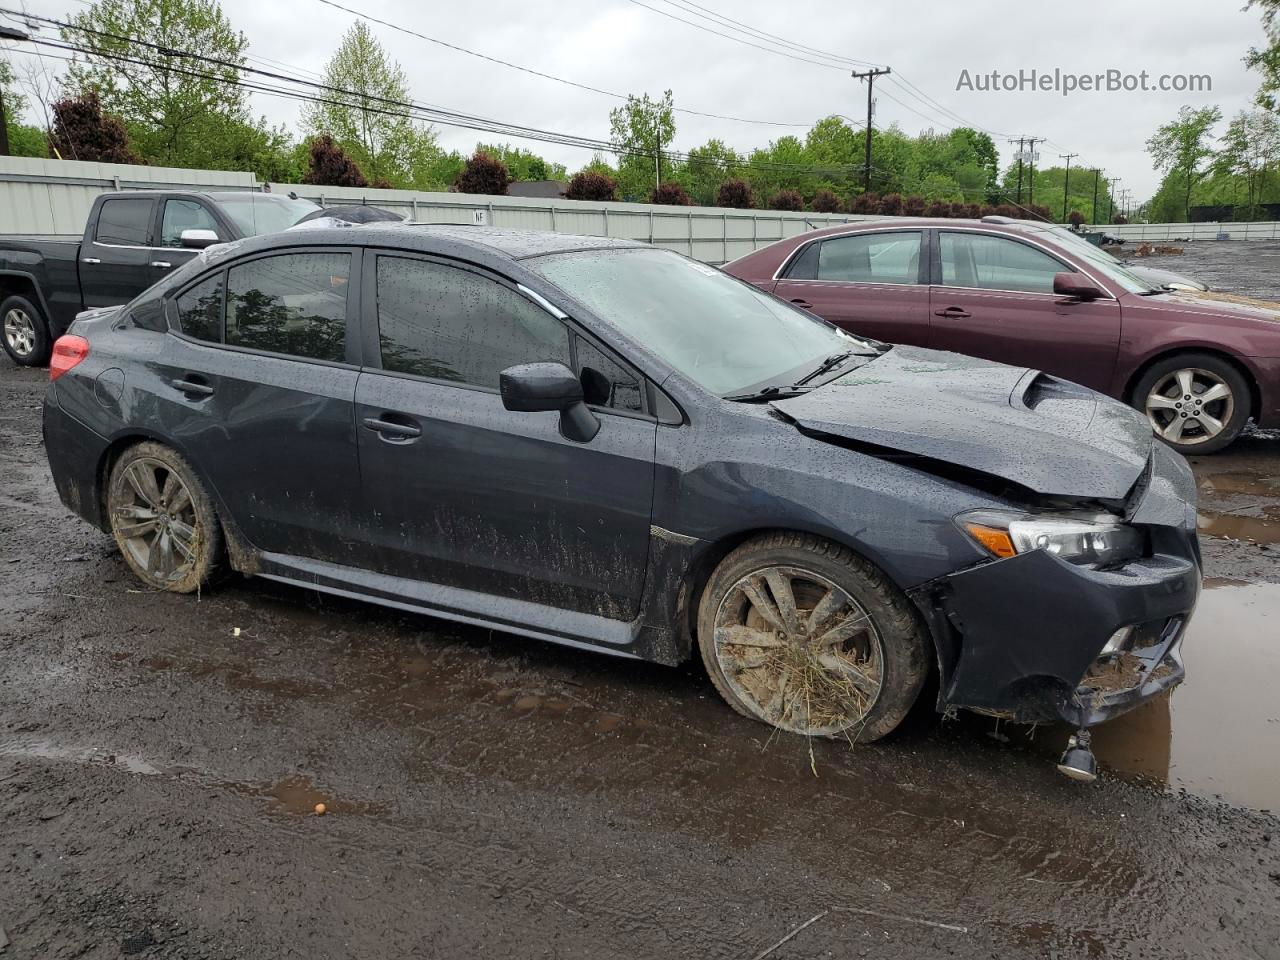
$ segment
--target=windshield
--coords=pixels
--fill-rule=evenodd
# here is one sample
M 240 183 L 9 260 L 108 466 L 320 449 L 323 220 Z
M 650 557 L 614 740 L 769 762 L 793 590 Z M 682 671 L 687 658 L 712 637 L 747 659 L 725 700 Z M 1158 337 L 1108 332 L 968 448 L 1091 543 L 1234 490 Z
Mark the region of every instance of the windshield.
M 771 385 L 788 386 L 835 354 L 852 351 L 874 354 L 878 344 L 852 337 L 805 312 L 713 268 L 670 251 L 646 248 L 556 254 L 525 261 L 526 265 L 654 353 L 679 372 L 718 396 L 745 394 Z
M 1064 227 L 1057 226 L 1050 228 L 1054 239 L 1097 268 L 1111 279 L 1120 284 L 1130 293 L 1145 293 L 1155 289 L 1149 281 L 1144 281 L 1132 273 L 1113 257 L 1081 236 Z
M 218 205 L 234 222 L 246 237 L 282 231 L 293 225 L 302 217 L 318 209 L 317 205 L 310 201 L 263 193 L 221 197 L 215 198 Z

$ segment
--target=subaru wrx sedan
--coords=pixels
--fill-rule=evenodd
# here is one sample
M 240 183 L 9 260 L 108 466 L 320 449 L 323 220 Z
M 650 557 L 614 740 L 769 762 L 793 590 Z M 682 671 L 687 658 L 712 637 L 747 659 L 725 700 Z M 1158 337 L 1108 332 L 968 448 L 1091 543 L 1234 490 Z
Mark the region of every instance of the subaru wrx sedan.
M 965 707 L 1025 721 L 1058 718 L 1088 728 L 1181 681 L 1180 643 L 1200 587 L 1192 477 L 1182 457 L 1154 441 L 1145 417 L 1119 403 L 1035 370 L 859 338 L 711 267 L 637 242 L 478 228 L 391 224 L 285 233 L 210 248 L 127 306 L 84 314 L 55 347 L 43 424 L 52 473 L 64 504 L 111 535 L 137 578 L 155 589 L 191 594 L 228 570 L 624 657 L 675 665 L 696 653 L 725 701 L 742 714 L 798 734 L 872 741 L 895 729 L 936 670 L 939 708 Z

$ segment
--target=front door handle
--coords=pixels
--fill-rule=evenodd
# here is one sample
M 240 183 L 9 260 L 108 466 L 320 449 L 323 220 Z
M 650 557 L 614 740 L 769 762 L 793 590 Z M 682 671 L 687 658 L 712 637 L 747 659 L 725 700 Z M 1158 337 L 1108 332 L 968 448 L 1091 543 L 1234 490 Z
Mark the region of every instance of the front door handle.
M 952 306 L 941 310 L 935 311 L 935 315 L 941 317 L 951 319 L 960 319 L 967 318 L 971 316 L 969 312 L 960 307 Z
M 368 417 L 363 420 L 363 426 L 380 434 L 385 439 L 400 442 L 415 439 L 421 436 L 423 430 L 415 423 L 409 422 L 405 423 L 388 420 L 377 417 Z
M 211 396 L 214 392 L 214 388 L 208 384 L 194 380 L 188 379 L 178 379 L 171 381 L 172 386 L 184 394 L 203 397 Z
M 150 266 L 154 268 L 169 269 L 173 265 L 169 262 L 163 261 L 151 261 Z
M 812 304 L 800 298 L 795 298 L 790 300 L 791 303 L 803 309 L 809 310 L 813 309 Z
M 100 264 L 101 260 L 99 258 L 87 257 L 86 258 L 82 258 L 82 262 L 86 264 Z

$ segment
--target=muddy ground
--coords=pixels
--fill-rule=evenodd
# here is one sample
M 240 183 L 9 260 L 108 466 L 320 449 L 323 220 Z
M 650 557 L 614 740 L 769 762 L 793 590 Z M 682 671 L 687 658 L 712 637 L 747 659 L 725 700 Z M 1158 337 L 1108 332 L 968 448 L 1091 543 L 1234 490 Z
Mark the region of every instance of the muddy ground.
M 50 485 L 38 428 L 45 373 L 17 370 L 0 360 L 0 958 L 35 958 L 547 958 L 1077 957 L 1280 957 L 1280 821 L 1280 705 L 1274 680 L 1280 671 L 1280 437 L 1254 435 L 1233 452 L 1195 465 L 1202 483 L 1209 588 L 1186 648 L 1191 678 L 1170 697 L 1117 722 L 1097 739 L 1104 779 L 1088 788 L 1056 775 L 1050 761 L 1065 731 L 1019 729 L 974 718 L 945 722 L 923 709 L 901 733 L 871 748 L 815 743 L 812 774 L 807 745 L 736 716 L 721 704 L 700 672 L 616 661 L 248 579 L 193 598 L 139 591 L 107 537 L 66 514 Z

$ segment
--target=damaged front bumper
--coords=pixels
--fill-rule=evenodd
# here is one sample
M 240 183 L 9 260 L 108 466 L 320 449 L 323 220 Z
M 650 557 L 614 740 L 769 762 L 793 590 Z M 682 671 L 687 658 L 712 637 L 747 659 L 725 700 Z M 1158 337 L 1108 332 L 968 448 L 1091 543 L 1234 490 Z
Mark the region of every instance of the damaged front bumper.
M 940 670 L 939 708 L 960 707 L 1024 722 L 1060 720 L 1076 727 L 1089 727 L 1115 717 L 1179 683 L 1185 675 L 1179 647 L 1199 596 L 1202 576 L 1195 524 L 1194 482 L 1184 460 L 1161 446 L 1153 457 L 1151 473 L 1136 492 L 1125 519 L 1147 532 L 1150 555 L 1114 569 L 1101 570 L 1073 564 L 1040 549 L 981 564 L 929 582 L 909 592 L 934 635 Z

